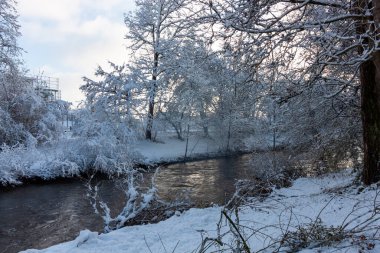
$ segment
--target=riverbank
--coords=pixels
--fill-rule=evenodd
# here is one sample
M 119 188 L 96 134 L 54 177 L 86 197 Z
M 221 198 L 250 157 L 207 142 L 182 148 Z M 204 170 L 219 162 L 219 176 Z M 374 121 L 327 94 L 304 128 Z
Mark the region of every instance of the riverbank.
M 131 144 L 122 155 L 121 158 L 113 159 L 112 154 L 108 154 L 104 155 L 105 151 L 98 145 L 88 147 L 79 141 L 73 138 L 64 139 L 58 142 L 42 147 L 26 147 L 22 146 L 3 149 L 0 153 L 0 188 L 13 187 L 25 183 L 38 183 L 82 176 L 96 172 L 107 175 L 119 175 L 129 168 L 134 167 L 150 168 L 163 164 L 167 164 L 237 155 L 247 153 L 254 148 L 252 144 L 248 145 L 235 146 L 232 150 L 227 151 L 225 146 L 212 139 L 196 135 L 191 135 L 188 141 L 182 141 L 169 134 L 161 136 L 156 143 L 144 140 L 138 140 Z M 116 163 L 121 163 L 120 167 Z
M 227 212 L 231 221 L 235 222 L 235 228 L 229 224 L 229 220 L 222 218 L 223 222 L 219 223 L 223 207 L 214 207 L 203 209 L 191 209 L 156 224 L 150 224 L 127 227 L 105 234 L 83 230 L 75 240 L 57 245 L 44 250 L 28 250 L 24 253 L 109 252 L 199 252 L 202 243 L 202 239 L 209 238 L 203 245 L 208 247 L 207 252 L 225 250 L 230 251 L 236 246 L 235 242 L 241 240 L 235 236 L 237 231 L 230 231 L 237 228 L 244 239 L 246 245 L 253 253 L 262 250 L 266 252 L 273 252 L 277 250 L 296 252 L 335 252 L 344 250 L 344 252 L 376 252 L 380 246 L 378 236 L 380 201 L 376 198 L 379 194 L 379 187 L 375 185 L 366 188 L 353 184 L 355 174 L 350 170 L 346 170 L 339 173 L 331 174 L 316 178 L 301 178 L 296 180 L 290 188 L 273 189 L 272 193 L 266 198 L 260 200 L 252 198 L 239 208 L 239 225 L 233 213 Z
M 225 147 L 213 139 L 195 135 L 190 137 L 188 141 L 181 141 L 173 136 L 167 135 L 154 142 L 143 140 L 139 141 L 133 146 L 134 151 L 140 155 L 138 159 L 142 164 L 156 164 L 178 162 L 199 159 L 212 158 L 226 155 L 229 153 L 234 153 L 241 150 L 237 150 L 227 151 Z

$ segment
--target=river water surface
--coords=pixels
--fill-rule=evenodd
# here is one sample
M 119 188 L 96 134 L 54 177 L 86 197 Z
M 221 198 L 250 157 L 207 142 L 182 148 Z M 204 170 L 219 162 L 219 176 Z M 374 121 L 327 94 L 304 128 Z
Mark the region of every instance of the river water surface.
M 8 190 L 0 190 L 0 253 L 12 253 L 31 248 L 42 249 L 58 243 L 74 239 L 78 235 L 80 230 L 87 229 L 101 232 L 103 228 L 102 219 L 95 214 L 86 195 L 85 180 L 73 179 L 43 184 L 31 184 Z M 249 154 L 244 156 L 213 159 L 162 166 L 156 180 L 156 184 L 160 195 L 164 200 L 188 199 L 197 206 L 203 206 L 211 203 L 224 204 L 233 194 L 235 180 L 249 178 L 252 174 Z M 99 192 L 101 197 L 115 212 L 123 207 L 125 196 L 115 182 L 102 179 Z

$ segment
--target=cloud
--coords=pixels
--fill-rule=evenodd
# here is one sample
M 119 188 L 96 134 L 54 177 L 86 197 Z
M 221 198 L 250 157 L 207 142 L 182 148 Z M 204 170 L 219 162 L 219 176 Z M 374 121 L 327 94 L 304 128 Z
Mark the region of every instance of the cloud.
M 81 100 L 85 99 L 83 94 L 79 89 L 79 88 L 83 83 L 81 76 L 80 78 L 80 73 L 71 72 L 69 73 L 57 73 L 57 76 L 60 80 L 60 86 L 62 99 L 66 100 L 64 99 L 70 98 L 70 102 L 72 102 L 74 106 L 80 105 Z
M 131 0 L 46 0 L 19 1 L 19 8 L 21 31 L 23 35 L 19 43 L 28 53 L 24 56 L 28 67 L 34 72 L 43 69 L 46 75 L 55 76 L 61 78 L 62 98 L 71 101 L 76 101 L 84 96 L 79 92 L 79 87 L 82 83 L 81 76 L 92 76 L 95 69 L 98 64 L 104 65 L 108 60 L 121 64 L 125 61 L 126 53 L 124 37 L 126 30 L 123 20 L 123 14 L 135 8 Z
M 133 9 L 133 5 L 132 0 L 110 0 L 106 1 L 102 0 L 29 0 L 27 1 L 20 1 L 19 6 L 21 29 L 23 35 L 22 40 L 25 44 L 33 44 L 36 48 L 40 43 L 40 47 L 50 47 L 55 46 L 64 49 L 76 50 L 75 47 L 91 47 L 92 44 L 107 44 L 111 46 L 103 47 L 103 51 L 109 49 L 114 50 L 114 45 L 121 46 L 126 29 L 123 22 L 123 13 Z M 35 50 L 26 50 L 31 53 Z
M 67 20 L 79 14 L 80 10 L 79 6 L 81 1 L 75 0 L 30 0 L 26 1 L 19 1 L 18 5 L 18 9 L 20 14 L 22 18 L 25 18 L 31 20 L 41 20 L 58 21 Z
M 134 8 L 134 4 L 133 0 L 106 0 L 108 1 L 100 0 L 30 0 L 19 1 L 18 6 L 19 13 L 25 18 L 32 19 L 41 20 L 41 19 L 53 21 L 66 21 L 72 19 L 83 18 L 90 13 L 103 13 L 106 15 L 113 16 L 109 14 L 116 12 L 125 11 L 125 12 Z

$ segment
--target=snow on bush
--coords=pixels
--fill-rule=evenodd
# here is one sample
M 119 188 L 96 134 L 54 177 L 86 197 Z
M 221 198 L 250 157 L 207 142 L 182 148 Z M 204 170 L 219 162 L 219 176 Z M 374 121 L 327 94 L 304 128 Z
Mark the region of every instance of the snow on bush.
M 0 106 L 0 134 L 0 144 L 15 145 L 19 143 L 29 145 L 32 138 L 34 142 L 43 143 L 57 139 L 61 134 L 63 129 L 62 128 L 61 119 L 64 113 L 68 110 L 69 104 L 63 101 L 55 101 L 47 102 L 30 87 L 24 87 L 7 105 L 2 108 Z
M 80 171 L 77 164 L 63 157 L 62 152 L 49 152 L 48 150 L 38 149 L 32 145 L 28 147 L 23 145 L 9 146 L 4 145 L 1 147 L 0 158 L 0 183 L 4 185 L 11 184 L 20 184 L 22 178 L 40 178 L 46 180 L 58 177 L 65 177 L 78 175 Z
M 0 158 L 0 163 L 2 167 L 0 171 L 0 180 L 1 184 L 16 184 L 20 183 L 17 178 L 22 175 L 24 166 L 22 158 L 26 151 L 25 146 L 11 147 L 4 145 L 1 147 Z
M 74 137 L 71 153 L 66 155 L 74 160 L 84 168 L 92 168 L 99 171 L 110 174 L 119 174 L 127 172 L 130 167 L 132 166 L 135 155 L 132 150 L 131 145 L 135 139 L 135 134 L 133 130 L 131 130 L 127 122 L 121 120 L 115 121 L 108 119 L 104 119 L 97 117 L 87 110 L 83 110 L 80 115 L 80 118 L 74 127 L 73 133 Z
M 65 110 L 66 105 L 58 102 L 49 104 L 46 113 L 40 114 L 36 113 L 44 104 L 38 105 L 34 102 L 30 102 L 30 108 L 22 107 L 24 111 L 19 115 L 38 115 L 38 120 L 31 122 L 30 130 L 36 128 L 36 132 L 26 130 L 25 124 L 13 123 L 15 127 L 9 126 L 4 126 L 5 122 L 0 124 L 0 133 L 4 128 L 19 129 L 20 141 L 10 145 L 6 141 L 0 149 L 0 183 L 4 185 L 20 183 L 20 178 L 40 178 L 46 180 L 58 177 L 70 177 L 90 170 L 97 171 L 111 175 L 119 175 L 127 172 L 132 166 L 136 156 L 130 147 L 135 138 L 135 134 L 130 128 L 127 122 L 122 118 L 115 119 L 100 111 L 95 114 L 84 108 L 79 114 L 71 137 L 58 136 L 61 131 L 57 120 Z M 6 112 L 0 110 L 0 114 L 8 117 Z M 12 133 L 10 137 L 18 136 Z
M 18 143 L 28 143 L 35 142 L 34 138 L 25 128 L 22 123 L 17 123 L 11 116 L 8 111 L 3 110 L 0 106 L 0 144 L 3 143 L 3 144 L 14 145 Z

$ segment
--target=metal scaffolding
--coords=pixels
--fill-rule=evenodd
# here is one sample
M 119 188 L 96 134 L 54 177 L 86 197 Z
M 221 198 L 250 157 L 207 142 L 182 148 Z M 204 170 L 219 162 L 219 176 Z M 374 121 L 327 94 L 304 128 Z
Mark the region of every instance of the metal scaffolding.
M 38 76 L 30 79 L 32 82 L 33 87 L 37 92 L 44 99 L 49 102 L 50 101 L 60 100 L 61 98 L 61 92 L 59 89 L 59 80 L 60 79 L 46 76 Z

